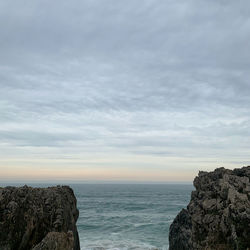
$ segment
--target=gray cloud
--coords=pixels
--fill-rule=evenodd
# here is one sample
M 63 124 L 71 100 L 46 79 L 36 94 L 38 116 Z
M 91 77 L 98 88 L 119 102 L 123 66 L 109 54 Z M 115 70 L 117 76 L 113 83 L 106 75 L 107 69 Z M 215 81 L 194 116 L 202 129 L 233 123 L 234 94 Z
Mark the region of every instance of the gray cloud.
M 130 0 L 125 2 L 112 0 L 96 1 L 21 1 L 10 2 L 0 1 L 0 147 L 33 147 L 45 147 L 56 148 L 67 147 L 71 158 L 78 157 L 79 151 L 143 155 L 207 157 L 221 159 L 227 156 L 230 163 L 238 162 L 238 157 L 247 158 L 249 149 L 250 113 L 250 89 L 249 78 L 250 52 L 249 48 L 250 30 L 249 12 L 250 8 L 248 1 L 180 1 Z M 15 150 L 11 154 L 15 157 Z

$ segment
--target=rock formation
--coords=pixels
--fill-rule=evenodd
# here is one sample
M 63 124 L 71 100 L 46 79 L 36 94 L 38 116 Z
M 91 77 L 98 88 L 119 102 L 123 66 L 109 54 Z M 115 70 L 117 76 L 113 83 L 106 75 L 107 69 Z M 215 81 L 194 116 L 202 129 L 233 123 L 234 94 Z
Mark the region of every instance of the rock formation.
M 198 249 L 213 250 L 243 250 L 250 249 L 250 166 L 239 169 L 229 170 L 220 167 L 213 172 L 199 172 L 199 176 L 195 178 L 194 183 L 196 190 L 192 192 L 191 200 L 187 208 L 182 210 L 177 216 L 171 225 L 169 234 L 170 250 L 194 250 Z
M 79 239 L 76 224 L 79 213 L 76 207 L 76 199 L 72 189 L 67 186 L 61 186 L 45 188 L 34 188 L 26 186 L 20 188 L 10 187 L 0 188 L 0 250 L 27 250 L 31 249 L 36 250 L 80 250 Z

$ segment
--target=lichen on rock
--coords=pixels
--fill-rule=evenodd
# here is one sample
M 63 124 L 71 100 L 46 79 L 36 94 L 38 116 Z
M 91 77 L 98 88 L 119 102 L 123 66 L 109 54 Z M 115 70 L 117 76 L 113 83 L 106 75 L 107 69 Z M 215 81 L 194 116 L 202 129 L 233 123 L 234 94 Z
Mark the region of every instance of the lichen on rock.
M 199 172 L 199 176 L 195 178 L 194 183 L 196 190 L 192 192 L 191 200 L 187 208 L 182 210 L 177 216 L 171 225 L 169 234 L 170 250 L 191 250 L 195 249 L 218 250 L 243 250 L 250 249 L 250 166 L 238 169 L 230 170 L 223 168 L 219 168 L 212 172 Z

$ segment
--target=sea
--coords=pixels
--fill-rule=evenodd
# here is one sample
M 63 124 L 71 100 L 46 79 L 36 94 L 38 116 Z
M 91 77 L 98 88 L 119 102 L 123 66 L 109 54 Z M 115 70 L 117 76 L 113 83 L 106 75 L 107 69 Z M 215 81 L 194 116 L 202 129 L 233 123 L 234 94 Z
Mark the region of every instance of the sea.
M 167 250 L 169 246 L 168 236 L 169 232 L 169 228 L 174 219 L 181 209 L 186 207 L 190 201 L 191 193 L 194 188 L 192 184 L 68 184 L 73 189 L 77 200 L 77 206 L 79 210 L 79 217 L 77 222 L 77 226 L 80 239 L 81 250 Z M 33 184 L 27 183 L 27 185 L 35 187 L 44 187 L 53 186 L 59 184 Z M 18 183 L 7 183 L 3 186 L 11 185 L 16 186 L 23 186 L 23 184 Z
M 169 246 L 168 236 L 170 225 L 175 217 L 182 208 L 186 207 L 190 200 L 191 192 L 194 187 L 190 184 L 78 184 L 70 185 L 74 190 L 78 203 L 78 208 L 80 213 L 79 218 L 77 223 L 81 246 L 81 250 L 167 250 Z

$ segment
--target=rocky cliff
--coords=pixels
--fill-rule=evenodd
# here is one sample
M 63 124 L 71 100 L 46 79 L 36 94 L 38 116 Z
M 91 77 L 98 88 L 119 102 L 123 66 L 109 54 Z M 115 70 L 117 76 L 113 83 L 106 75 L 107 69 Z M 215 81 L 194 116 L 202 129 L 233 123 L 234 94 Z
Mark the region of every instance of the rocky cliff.
M 169 234 L 170 250 L 191 250 L 195 249 L 218 250 L 241 250 L 250 249 L 250 166 L 239 169 L 231 170 L 219 168 L 212 172 L 199 172 L 199 176 L 195 178 L 194 183 L 196 190 L 192 192 L 191 200 L 187 208 L 182 210 L 177 216 L 171 225 Z
M 76 224 L 79 213 L 76 207 L 76 199 L 71 188 L 67 186 L 61 186 L 45 188 L 33 188 L 26 186 L 18 188 L 10 187 L 0 188 L 0 250 L 27 250 L 31 249 L 36 250 L 80 250 L 79 239 Z

